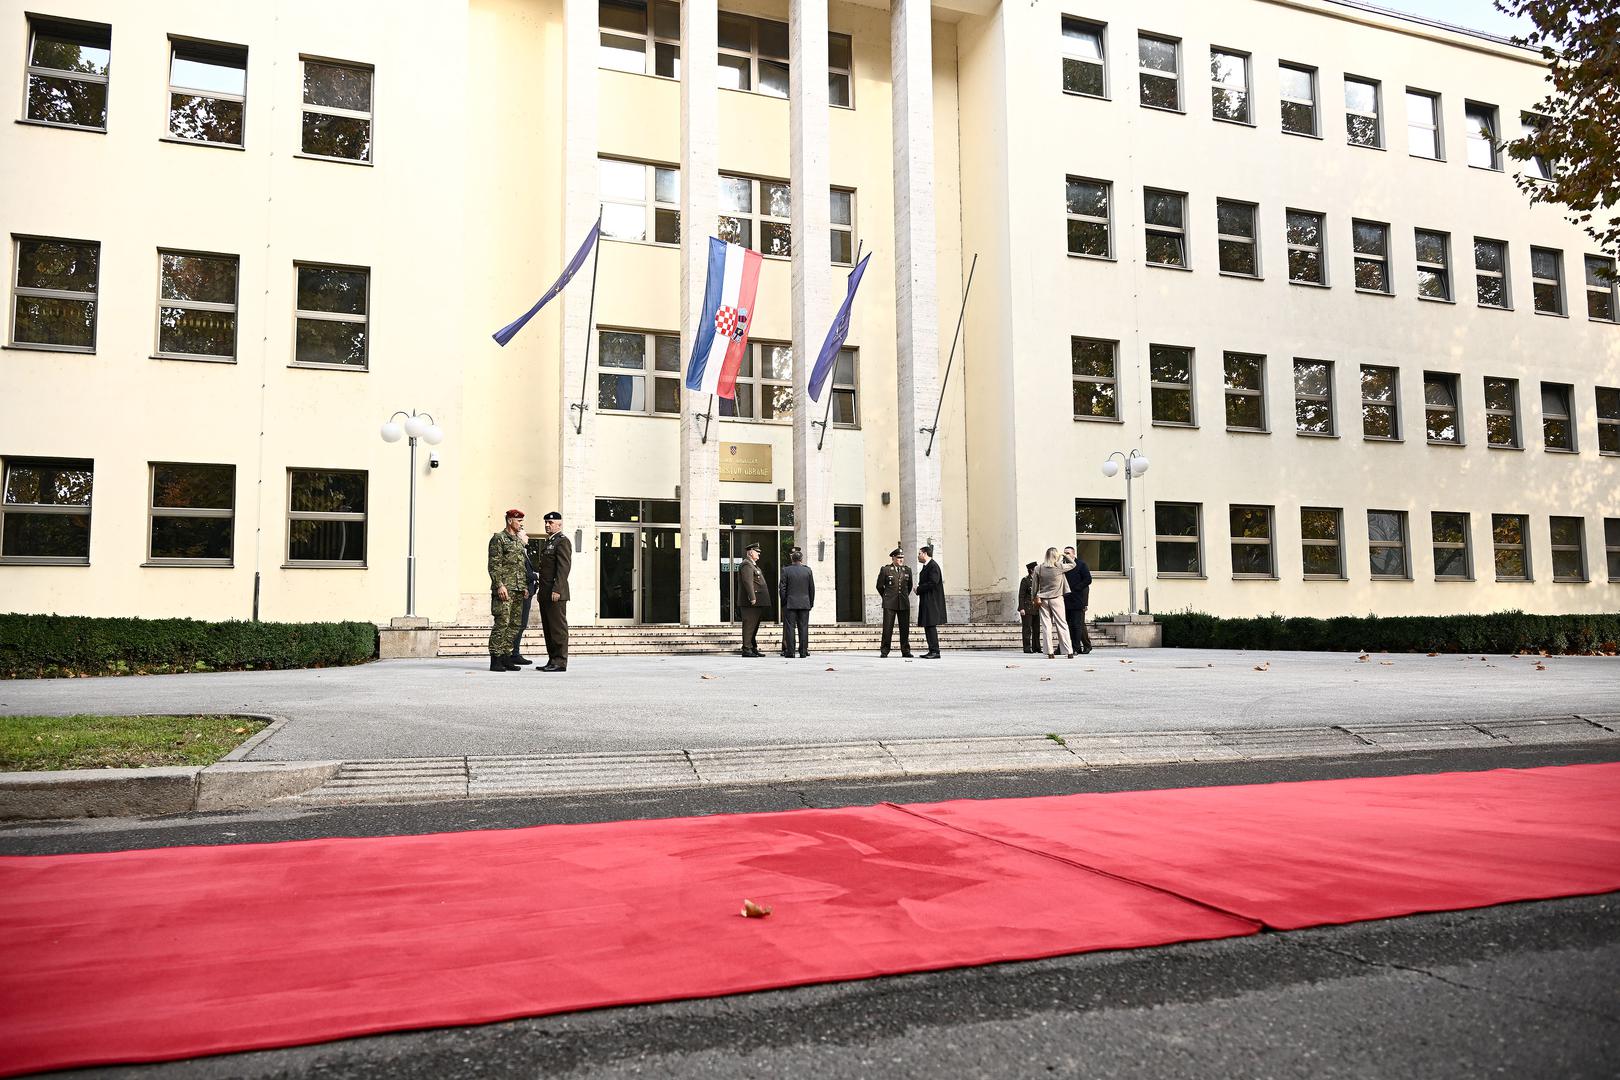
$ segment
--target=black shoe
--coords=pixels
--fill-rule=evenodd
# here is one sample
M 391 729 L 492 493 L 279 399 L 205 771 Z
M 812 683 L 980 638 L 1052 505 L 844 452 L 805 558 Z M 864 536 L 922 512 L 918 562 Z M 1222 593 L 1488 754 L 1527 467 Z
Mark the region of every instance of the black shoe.
M 941 654 L 937 652 L 930 652 L 922 655 L 922 659 L 941 659 Z
M 789 659 L 794 658 L 794 654 L 790 652 L 784 652 L 779 655 L 783 658 Z
M 798 654 L 798 658 L 808 658 L 809 654 L 806 652 L 802 652 Z
M 537 672 L 549 673 L 557 670 L 554 663 L 555 662 L 549 662 L 542 667 L 536 668 Z
M 889 656 L 889 652 L 883 650 L 880 654 L 880 658 L 886 658 Z
M 490 659 L 490 671 L 501 671 L 505 672 L 518 670 L 517 666 L 511 661 L 509 657 L 499 656 L 492 656 Z
M 509 663 L 515 666 L 528 666 L 533 664 L 533 661 L 525 657 L 515 655 L 509 659 Z
M 914 654 L 909 652 L 905 652 L 901 654 L 903 658 L 915 658 Z

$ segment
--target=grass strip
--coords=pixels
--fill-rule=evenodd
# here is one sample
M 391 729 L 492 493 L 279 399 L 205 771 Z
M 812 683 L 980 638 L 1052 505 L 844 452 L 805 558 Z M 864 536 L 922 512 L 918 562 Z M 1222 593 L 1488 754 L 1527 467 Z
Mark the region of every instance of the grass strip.
M 225 715 L 173 716 L 74 716 L 0 716 L 0 771 L 18 771 L 206 765 L 219 760 L 267 725 L 265 721 Z

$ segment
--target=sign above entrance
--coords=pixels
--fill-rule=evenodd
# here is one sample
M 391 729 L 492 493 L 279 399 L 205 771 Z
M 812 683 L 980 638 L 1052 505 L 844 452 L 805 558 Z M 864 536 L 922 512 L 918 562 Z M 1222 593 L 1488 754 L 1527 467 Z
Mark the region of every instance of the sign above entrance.
M 717 446 L 720 457 L 719 480 L 724 481 L 763 483 L 772 483 L 772 448 L 770 444 L 739 443 L 721 443 Z

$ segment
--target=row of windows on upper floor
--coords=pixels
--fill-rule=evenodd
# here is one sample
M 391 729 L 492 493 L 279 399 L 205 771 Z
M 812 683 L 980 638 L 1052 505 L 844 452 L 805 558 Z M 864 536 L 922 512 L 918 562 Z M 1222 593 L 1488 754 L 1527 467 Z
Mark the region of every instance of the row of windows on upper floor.
M 1107 24 L 1062 15 L 1062 87 L 1065 93 L 1108 100 L 1110 80 Z M 1138 34 L 1137 94 L 1141 107 L 1177 113 L 1185 113 L 1183 41 L 1173 36 L 1142 32 Z M 1241 50 L 1212 46 L 1208 60 L 1212 119 L 1247 126 L 1256 126 L 1251 69 L 1253 54 Z M 1281 59 L 1278 64 L 1280 129 L 1285 134 L 1322 138 L 1321 71 L 1313 66 Z M 1345 140 L 1352 146 L 1380 149 L 1386 148 L 1384 88 L 1379 80 L 1345 73 L 1343 82 Z M 1441 93 L 1408 86 L 1404 90 L 1408 152 L 1412 157 L 1444 161 L 1446 147 Z M 1463 107 L 1469 166 L 1503 172 L 1505 139 L 1497 105 L 1469 99 Z M 1525 176 L 1551 179 L 1553 164 L 1537 157 L 1526 163 Z M 1527 132 L 1543 121 L 1536 113 L 1521 112 L 1521 124 Z
M 1066 178 L 1067 251 L 1074 256 L 1107 260 L 1115 259 L 1113 184 L 1108 180 L 1071 176 Z M 1143 188 L 1144 263 L 1151 266 L 1190 271 L 1188 194 L 1184 192 Z M 1218 272 L 1227 276 L 1262 279 L 1259 205 L 1234 199 L 1215 199 Z M 1288 207 L 1284 218 L 1289 283 L 1330 288 L 1326 213 Z M 1356 218 L 1351 220 L 1352 278 L 1356 292 L 1394 296 L 1389 223 Z M 1418 227 L 1414 232 L 1417 298 L 1454 303 L 1451 233 Z M 1479 307 L 1512 310 L 1513 294 L 1508 242 L 1495 238 L 1473 237 L 1475 298 Z M 1541 314 L 1567 316 L 1563 251 L 1532 246 L 1530 252 L 1533 310 Z M 1592 321 L 1617 322 L 1615 259 L 1587 254 L 1583 260 L 1586 315 Z
M 1150 417 L 1154 426 L 1198 428 L 1194 348 L 1150 343 L 1148 360 Z M 1118 341 L 1074 336 L 1071 340 L 1074 416 L 1076 420 L 1120 420 Z M 1225 350 L 1221 355 L 1225 429 L 1234 432 L 1269 434 L 1271 430 L 1265 355 Z M 1294 430 L 1301 436 L 1336 437 L 1340 435 L 1336 362 L 1295 357 L 1292 364 Z M 1401 442 L 1407 436 L 1400 395 L 1400 371 L 1397 367 L 1363 364 L 1354 370 L 1363 438 L 1376 442 Z M 1423 371 L 1423 431 L 1430 444 L 1460 446 L 1467 444 L 1459 373 Z M 1495 449 L 1525 449 L 1519 381 L 1511 378 L 1486 376 L 1483 380 L 1486 446 Z M 1540 382 L 1542 442 L 1547 451 L 1578 454 L 1580 447 L 1574 385 L 1565 383 Z M 1620 388 L 1595 386 L 1596 448 L 1602 456 L 1620 456 Z
M 1201 502 L 1155 502 L 1154 511 L 1155 570 L 1159 578 L 1206 578 L 1210 569 L 1204 548 L 1206 525 Z M 1235 579 L 1280 580 L 1276 515 L 1274 506 L 1232 504 L 1228 514 L 1231 576 Z M 1302 506 L 1300 510 L 1300 567 L 1303 580 L 1348 580 L 1343 508 Z M 1076 550 L 1095 575 L 1123 576 L 1123 502 L 1076 499 Z M 1366 513 L 1368 579 L 1410 581 L 1414 579 L 1411 530 L 1406 510 L 1369 509 Z M 1456 511 L 1430 512 L 1434 581 L 1475 581 L 1472 514 Z M 1490 514 L 1490 529 L 1495 581 L 1528 583 L 1534 579 L 1528 514 Z M 1587 564 L 1586 520 L 1578 516 L 1549 516 L 1548 521 L 1553 581 L 1582 584 L 1593 579 Z M 1620 518 L 1604 518 L 1602 539 L 1609 582 L 1620 583 Z
M 25 122 L 104 132 L 108 130 L 112 30 L 111 25 L 28 15 L 29 46 L 24 114 Z M 167 139 L 230 148 L 246 146 L 248 46 L 170 36 Z M 302 56 L 301 155 L 367 165 L 372 161 L 373 67 L 366 65 Z

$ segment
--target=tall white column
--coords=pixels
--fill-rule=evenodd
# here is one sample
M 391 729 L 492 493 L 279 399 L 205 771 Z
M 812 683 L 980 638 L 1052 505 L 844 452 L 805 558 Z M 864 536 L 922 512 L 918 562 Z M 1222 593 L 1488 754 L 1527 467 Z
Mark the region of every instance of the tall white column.
M 945 574 L 947 593 L 962 593 L 968 576 L 966 564 L 953 566 L 944 547 L 940 473 L 940 441 L 936 436 L 932 456 L 925 456 L 929 436 L 919 430 L 934 425 L 940 366 L 934 191 L 932 181 L 934 158 L 930 0 L 893 0 L 891 15 L 893 150 L 894 178 L 899 475 L 901 545 L 910 560 L 921 545 L 932 542 Z
M 590 310 L 593 266 L 587 264 L 561 296 L 562 312 L 559 346 L 559 443 L 557 451 L 559 506 L 528 507 L 533 535 L 540 535 L 538 517 L 553 508 L 563 515 L 563 527 L 571 541 L 579 537 L 570 574 L 570 617 L 576 624 L 596 621 L 598 578 L 595 532 L 593 453 L 596 420 L 594 388 L 587 384 L 587 344 L 591 357 L 596 353 Z M 565 0 L 563 229 L 558 268 L 570 260 L 599 215 L 597 150 L 599 15 L 596 0 Z M 584 385 L 584 403 L 593 408 L 583 413 L 571 406 L 579 404 Z
M 692 355 L 706 287 L 709 237 L 715 231 L 718 217 L 717 0 L 685 0 L 681 6 L 681 331 L 683 367 Z M 719 576 L 720 555 L 718 422 L 708 422 L 708 443 L 701 442 L 706 423 L 696 414 L 708 412 L 718 416 L 718 402 L 683 389 L 680 427 L 681 541 L 681 608 L 683 621 L 692 625 L 718 623 L 720 615 Z M 702 556 L 707 541 L 708 559 Z
M 829 378 L 821 403 L 811 402 L 808 392 L 811 373 L 832 316 L 829 203 L 828 20 L 826 0 L 790 0 L 790 161 L 792 244 L 793 437 L 795 538 L 821 585 L 823 598 L 836 598 L 832 485 L 832 447 L 819 426 L 832 385 Z M 828 622 L 835 603 L 823 603 L 819 621 Z

